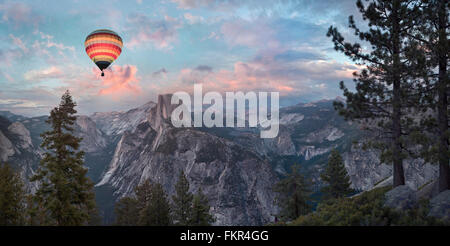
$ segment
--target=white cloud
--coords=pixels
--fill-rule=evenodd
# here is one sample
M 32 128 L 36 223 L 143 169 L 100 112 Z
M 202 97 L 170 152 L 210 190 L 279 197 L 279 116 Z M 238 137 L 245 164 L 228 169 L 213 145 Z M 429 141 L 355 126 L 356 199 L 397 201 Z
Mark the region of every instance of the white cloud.
M 204 21 L 204 18 L 200 16 L 195 16 L 189 13 L 185 13 L 184 16 L 184 17 L 190 25 L 200 23 Z
M 24 76 L 25 80 L 30 81 L 36 82 L 41 81 L 46 79 L 59 78 L 63 76 L 64 75 L 63 70 L 55 66 L 51 66 L 51 67 L 43 69 L 37 70 L 31 70 L 25 73 Z

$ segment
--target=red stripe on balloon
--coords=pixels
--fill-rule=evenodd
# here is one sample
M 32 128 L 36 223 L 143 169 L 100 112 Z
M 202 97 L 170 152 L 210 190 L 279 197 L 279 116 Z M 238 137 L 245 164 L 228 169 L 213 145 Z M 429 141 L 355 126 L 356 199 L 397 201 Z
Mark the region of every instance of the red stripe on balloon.
M 118 53 L 121 53 L 121 48 L 118 46 L 113 44 L 105 43 L 95 43 L 97 44 L 92 44 L 86 47 L 86 52 L 90 51 L 92 49 L 97 48 L 101 49 L 99 48 L 111 48 L 116 50 L 120 52 Z
M 113 57 L 115 59 L 117 59 L 117 56 L 115 54 L 107 52 L 96 52 L 98 53 L 94 53 L 90 55 L 90 57 L 91 59 L 96 56 L 103 55 Z

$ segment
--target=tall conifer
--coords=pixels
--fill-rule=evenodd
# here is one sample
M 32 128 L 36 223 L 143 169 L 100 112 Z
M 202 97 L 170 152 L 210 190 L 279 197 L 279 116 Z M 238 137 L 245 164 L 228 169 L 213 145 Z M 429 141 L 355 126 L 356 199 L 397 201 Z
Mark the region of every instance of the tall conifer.
M 354 74 L 355 78 L 355 92 L 350 91 L 342 81 L 340 85 L 346 99 L 346 104 L 336 102 L 335 106 L 346 118 L 360 122 L 365 129 L 381 131 L 374 135 L 378 137 L 375 141 L 371 141 L 368 145 L 380 149 L 382 162 L 393 164 L 393 186 L 405 185 L 405 179 L 403 165 L 403 160 L 408 157 L 408 142 L 405 137 L 414 122 L 410 113 L 411 109 L 418 106 L 420 96 L 417 92 L 418 83 L 414 69 L 411 53 L 416 46 L 410 46 L 409 35 L 416 23 L 416 19 L 421 15 L 418 7 L 419 1 L 393 0 L 376 0 L 368 2 L 366 6 L 363 1 L 357 0 L 357 6 L 368 26 L 362 29 L 357 26 L 352 16 L 349 17 L 349 26 L 364 44 L 346 42 L 343 36 L 338 31 L 336 27 L 330 26 L 327 36 L 331 37 L 337 51 L 341 52 L 364 68 L 359 72 Z
M 175 186 L 175 194 L 172 198 L 173 202 L 173 209 L 174 219 L 178 225 L 188 225 L 191 211 L 192 207 L 193 198 L 193 194 L 189 192 L 189 183 L 183 171 L 179 175 L 178 181 Z
M 351 184 L 349 177 L 342 158 L 339 152 L 335 148 L 331 153 L 328 162 L 327 166 L 325 170 L 321 175 L 321 179 L 328 185 L 322 188 L 322 192 L 325 193 L 327 198 L 339 198 L 344 197 L 352 193 L 353 190 L 350 188 Z
M 95 208 L 95 202 L 93 188 L 93 184 L 87 176 L 87 169 L 83 166 L 84 162 L 84 152 L 79 150 L 81 139 L 73 135 L 73 126 L 76 120 L 76 104 L 72 99 L 70 94 L 67 90 L 62 97 L 59 106 L 54 108 L 51 112 L 47 122 L 51 126 L 51 130 L 47 131 L 42 134 L 43 140 L 41 146 L 48 151 L 44 155 L 36 174 L 31 180 L 38 182 L 39 187 L 35 195 L 36 203 L 42 205 L 49 218 L 50 224 L 64 226 L 88 225 L 90 221 L 92 212 Z

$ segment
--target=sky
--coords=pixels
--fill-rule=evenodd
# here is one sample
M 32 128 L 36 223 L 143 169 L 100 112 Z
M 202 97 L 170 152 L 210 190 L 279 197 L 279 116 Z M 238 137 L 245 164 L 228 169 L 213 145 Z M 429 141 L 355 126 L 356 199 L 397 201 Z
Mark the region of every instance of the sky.
M 18 1 L 0 0 L 0 109 L 27 116 L 45 115 L 56 106 L 65 90 L 70 91 L 78 105 L 78 113 L 87 115 L 98 112 L 127 110 L 155 100 L 158 94 L 173 93 L 177 91 L 192 92 L 194 83 L 203 83 L 203 91 L 263 91 L 280 93 L 280 104 L 285 106 L 303 102 L 334 98 L 343 94 L 339 89 L 339 81 L 343 80 L 350 85 L 352 80 L 352 75 L 359 67 L 333 49 L 333 44 L 326 34 L 329 25 L 337 26 L 344 35 L 350 35 L 347 26 L 348 15 L 357 15 L 355 1 L 351 0 L 279 0 L 227 0 L 168 0 L 156 1 L 134 0 L 127 1 L 113 0 L 104 1 L 80 0 L 44 0 Z M 101 77 L 99 70 L 85 53 L 84 40 L 91 31 L 104 28 L 114 30 L 123 38 L 124 46 L 120 56 Z

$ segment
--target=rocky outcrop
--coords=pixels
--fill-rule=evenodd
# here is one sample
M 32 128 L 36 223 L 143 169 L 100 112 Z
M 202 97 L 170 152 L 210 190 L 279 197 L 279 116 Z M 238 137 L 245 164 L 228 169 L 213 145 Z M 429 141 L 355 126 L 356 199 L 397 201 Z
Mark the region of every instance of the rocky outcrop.
M 392 184 L 392 166 L 379 163 L 379 153 L 372 150 L 364 150 L 359 146 L 352 145 L 353 141 L 361 138 L 360 131 L 355 124 L 346 121 L 335 112 L 331 101 L 327 100 L 281 108 L 279 135 L 272 139 L 260 139 L 259 128 L 172 128 L 169 115 L 177 105 L 171 105 L 170 95 L 160 95 L 157 102 L 149 102 L 137 108 L 121 112 L 96 113 L 90 116 L 79 116 L 76 121 L 75 134 L 84 139 L 80 147 L 86 152 L 85 163 L 89 170 L 88 175 L 101 187 L 111 186 L 116 196 L 131 195 L 134 186 L 148 178 L 156 182 L 161 182 L 169 194 L 173 193 L 173 186 L 180 171 L 184 171 L 192 185 L 192 192 L 200 187 L 206 192 L 211 202 L 213 214 L 217 217 L 217 224 L 255 225 L 267 222 L 276 209 L 273 204 L 273 192 L 270 187 L 277 181 L 274 172 L 284 176 L 295 162 L 302 165 L 306 174 L 320 185 L 320 173 L 323 169 L 331 149 L 336 148 L 341 152 L 352 183 L 352 187 L 358 190 L 369 190 L 373 188 Z M 47 116 L 28 118 L 8 113 L 8 120 L 0 116 L 0 161 L 7 161 L 19 168 L 23 177 L 29 177 L 37 167 L 43 150 L 39 147 L 42 140 L 40 134 L 50 128 L 45 122 Z M 405 160 L 404 165 L 407 186 L 414 190 L 420 189 L 417 196 L 434 197 L 437 193 L 426 184 L 437 177 L 437 167 L 429 164 L 424 164 L 422 160 Z
M 310 160 L 315 157 L 319 155 L 321 155 L 327 153 L 331 151 L 332 147 L 326 148 L 317 148 L 314 146 L 305 146 L 301 148 L 300 152 L 304 157 L 305 160 Z
M 17 146 L 23 149 L 27 149 L 33 147 L 31 136 L 29 130 L 25 128 L 25 127 L 22 123 L 18 122 L 14 122 L 8 127 L 8 131 L 13 134 L 17 136 Z
M 86 152 L 99 152 L 103 150 L 107 145 L 107 140 L 105 134 L 101 130 L 97 128 L 96 123 L 86 116 L 78 116 L 76 121 L 76 125 L 77 131 L 75 132 L 77 136 L 83 138 L 81 145 L 81 149 Z
M 124 132 L 128 130 L 132 130 L 136 128 L 142 122 L 146 121 L 151 109 L 157 105 L 153 102 L 149 102 L 137 108 L 135 108 L 125 112 L 115 112 L 95 113 L 89 116 L 96 124 L 99 129 L 106 134 L 110 136 L 120 136 Z
M 343 158 L 354 189 L 367 190 L 377 187 L 389 185 L 392 185 L 392 166 L 387 164 L 380 163 L 378 152 L 373 150 L 362 150 L 360 146 L 353 146 L 350 151 L 344 153 Z M 404 164 L 405 182 L 411 189 L 416 190 L 420 187 L 426 184 L 438 176 L 438 171 L 436 167 L 419 159 L 417 160 L 405 159 Z
M 437 190 L 437 181 L 432 181 L 422 187 L 418 190 L 411 189 L 410 187 L 406 185 L 398 186 L 385 193 L 384 206 L 398 210 L 404 212 L 411 209 L 424 208 L 428 209 L 427 215 L 438 219 L 446 222 L 450 222 L 450 189 L 440 193 Z M 425 200 L 430 202 L 425 208 L 420 202 Z
M 181 171 L 185 173 L 191 185 L 190 190 L 195 193 L 200 187 L 208 198 L 211 206 L 211 213 L 215 216 L 217 225 L 262 225 L 273 220 L 272 215 L 276 213 L 272 188 L 277 179 L 272 170 L 269 163 L 253 152 L 247 150 L 232 142 L 192 128 L 173 128 L 169 120 L 171 111 L 174 107 L 170 103 L 170 97 L 166 95 L 159 97 L 157 106 L 153 108 L 147 122 L 140 123 L 134 131 L 124 133 L 119 142 L 107 172 L 96 186 L 110 185 L 118 197 L 132 195 L 135 186 L 148 179 L 154 182 L 161 183 L 170 197 L 174 192 L 174 186 Z
M 5 162 L 3 161 L 7 161 L 10 156 L 14 155 L 15 151 L 14 150 L 13 145 L 9 139 L 4 135 L 2 131 L 0 131 L 0 161 Z
M 12 123 L 0 115 L 0 162 L 6 162 L 14 167 L 24 179 L 26 188 L 29 191 L 33 191 L 36 187 L 28 181 L 28 177 L 32 176 L 36 167 L 39 162 L 40 154 L 38 150 L 34 146 L 31 139 L 31 135 L 29 131 L 22 123 L 18 122 Z
M 321 143 L 326 140 L 331 142 L 336 140 L 344 136 L 344 133 L 335 127 L 329 126 L 327 126 L 327 127 L 318 131 L 311 132 L 306 138 L 306 142 L 310 143 L 314 142 L 315 143 Z
M 439 187 L 438 180 L 433 180 L 435 181 L 430 181 L 419 188 L 417 192 L 417 198 L 420 200 L 429 200 L 439 194 Z
M 297 163 L 306 168 L 305 172 L 320 184 L 321 182 L 319 173 L 323 170 L 324 165 L 326 165 L 329 153 L 334 148 L 338 149 L 341 153 L 352 183 L 352 187 L 358 190 L 368 190 L 382 182 L 389 184 L 392 173 L 391 165 L 380 163 L 379 152 L 370 149 L 366 150 L 360 145 L 353 145 L 354 141 L 365 137 L 356 124 L 346 121 L 333 109 L 332 101 L 322 100 L 311 103 L 294 105 L 280 109 L 280 126 L 279 135 L 273 139 L 259 139 L 259 130 L 252 128 L 244 128 L 214 129 L 207 132 L 227 139 L 259 154 L 269 159 L 275 171 L 281 175 L 289 171 L 292 164 Z M 406 183 L 411 189 L 416 189 L 437 177 L 437 169 L 434 165 L 426 164 L 421 160 L 404 160 Z
M 298 123 L 304 119 L 304 115 L 303 115 L 299 113 L 289 113 L 287 114 L 283 114 L 280 118 L 279 122 L 283 125 L 290 125 Z
M 363 190 L 368 190 L 372 188 L 376 183 L 381 181 L 387 178 L 392 174 L 392 170 L 389 165 L 381 164 L 379 160 L 379 154 L 374 151 L 365 151 L 361 150 L 358 146 L 353 146 L 349 151 L 343 154 L 344 162 L 349 176 L 352 183 L 352 187 L 356 189 Z
M 398 210 L 412 209 L 417 203 L 417 199 L 416 192 L 406 185 L 401 185 L 403 186 L 398 186 L 395 188 L 389 191 L 385 194 L 385 201 L 384 205 L 391 208 L 400 209 Z
M 446 191 L 440 193 L 431 199 L 430 202 L 429 207 L 430 205 L 430 210 L 428 215 L 430 216 L 439 218 L 448 222 L 450 222 L 450 190 L 446 190 Z

